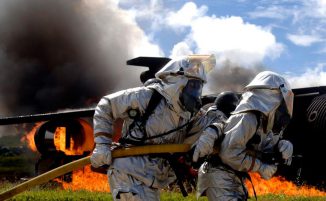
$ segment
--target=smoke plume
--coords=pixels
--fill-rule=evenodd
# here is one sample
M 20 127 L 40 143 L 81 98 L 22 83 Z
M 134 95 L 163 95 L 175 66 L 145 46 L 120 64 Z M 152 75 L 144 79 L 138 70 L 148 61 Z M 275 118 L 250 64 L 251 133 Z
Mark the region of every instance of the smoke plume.
M 220 66 L 214 71 L 212 73 L 208 79 L 209 79 L 207 89 L 208 93 L 216 93 L 214 94 L 224 91 L 229 91 L 242 92 L 244 87 L 260 72 L 261 72 L 267 69 L 261 65 L 257 65 L 250 67 L 246 67 L 240 66 L 228 60 L 217 66 Z
M 0 4 L 0 103 L 0 116 L 7 116 L 54 111 L 65 108 L 75 108 L 93 105 L 104 95 L 115 90 L 140 85 L 139 76 L 139 70 L 134 67 L 126 67 L 125 61 L 139 55 L 134 55 L 134 47 L 137 46 L 137 41 L 143 40 L 144 33 L 133 23 L 125 17 L 123 12 L 115 7 L 113 3 L 102 1 L 96 1 L 76 0 L 72 1 L 60 0 L 2 0 Z

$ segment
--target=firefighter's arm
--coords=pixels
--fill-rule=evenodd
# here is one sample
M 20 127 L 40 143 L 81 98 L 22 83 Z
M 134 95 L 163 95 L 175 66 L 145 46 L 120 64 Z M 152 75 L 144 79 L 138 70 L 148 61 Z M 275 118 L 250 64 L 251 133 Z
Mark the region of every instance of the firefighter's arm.
M 126 112 L 130 105 L 137 100 L 133 95 L 134 93 L 131 92 L 131 90 L 123 90 L 103 97 L 98 104 L 95 110 L 93 119 L 94 131 L 94 137 L 95 147 L 92 154 L 90 159 L 93 167 L 97 168 L 104 165 L 110 165 L 112 162 L 111 149 L 112 139 L 114 131 L 113 125 L 116 119 L 120 118 L 124 119 L 128 116 Z M 134 105 L 138 106 L 138 104 L 133 103 Z
M 91 163 L 93 167 L 98 168 L 104 165 L 110 165 L 112 162 L 112 156 L 110 148 L 112 141 L 113 125 L 114 119 L 112 114 L 112 110 L 111 103 L 108 97 L 103 97 L 97 106 L 95 110 L 93 121 L 94 127 L 94 137 L 95 147 L 90 158 Z
M 228 165 L 234 169 L 239 171 L 250 172 L 258 172 L 263 178 L 268 179 L 276 172 L 277 168 L 276 166 L 263 163 L 261 160 L 252 155 L 247 153 L 247 144 L 249 140 L 253 137 L 256 132 L 258 123 L 255 114 L 251 113 L 239 113 L 241 114 L 232 115 L 229 119 L 226 126 L 225 131 L 225 137 L 221 145 L 220 156 L 223 162 Z
M 198 140 L 196 143 L 193 156 L 193 162 L 197 162 L 199 158 L 204 157 L 208 155 L 213 153 L 214 149 L 215 142 L 221 140 L 223 136 L 223 128 L 224 124 L 221 122 L 214 122 L 203 131 Z

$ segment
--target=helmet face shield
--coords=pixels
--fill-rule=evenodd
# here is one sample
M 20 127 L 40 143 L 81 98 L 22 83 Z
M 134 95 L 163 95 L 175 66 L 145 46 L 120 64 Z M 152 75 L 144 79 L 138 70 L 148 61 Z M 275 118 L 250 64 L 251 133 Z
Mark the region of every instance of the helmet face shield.
M 188 56 L 188 62 L 192 63 L 195 65 L 191 68 L 189 68 L 188 73 L 190 74 L 194 73 L 198 73 L 201 71 L 206 74 L 208 73 L 215 67 L 216 63 L 216 59 L 214 55 L 192 55 Z
M 285 102 L 287 111 L 290 116 L 291 117 L 292 117 L 293 107 L 293 103 L 294 95 L 291 89 L 290 91 L 283 83 L 280 87 L 280 90 L 282 94 L 283 98 Z
M 170 62 L 165 65 L 162 69 L 155 74 L 156 77 L 162 79 L 168 75 L 183 75 L 189 78 L 193 78 L 202 80 L 205 84 L 207 81 L 206 74 L 212 70 L 215 66 L 216 64 L 216 60 L 214 55 L 188 55 L 190 56 L 183 57 L 176 59 L 171 60 Z
M 282 133 L 282 132 L 287 126 L 290 122 L 291 118 L 290 114 L 288 112 L 287 106 L 284 100 L 283 100 L 280 105 L 275 112 L 274 118 L 274 122 L 272 130 L 275 133 Z
M 192 80 L 189 80 L 184 88 L 184 90 L 182 90 L 191 96 L 194 97 L 200 97 L 202 93 L 203 83 L 201 80 L 194 79 L 190 79 Z
M 202 93 L 203 83 L 201 80 L 195 79 L 190 79 L 187 83 L 185 87 L 183 89 L 180 95 L 180 99 L 181 103 L 186 109 L 188 111 L 192 113 L 197 113 L 202 105 L 201 99 L 200 98 Z

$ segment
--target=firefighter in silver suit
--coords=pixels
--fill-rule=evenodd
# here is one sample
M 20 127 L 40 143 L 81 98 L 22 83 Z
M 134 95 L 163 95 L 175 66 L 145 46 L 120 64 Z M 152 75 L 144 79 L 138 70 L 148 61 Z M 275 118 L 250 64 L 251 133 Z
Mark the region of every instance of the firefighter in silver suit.
M 212 120 L 212 125 L 219 125 L 220 131 L 218 136 L 213 143 L 208 141 L 204 144 L 207 144 L 211 143 L 210 147 L 210 151 L 206 152 L 209 154 L 203 154 L 199 157 L 206 157 L 205 162 L 201 166 L 198 171 L 197 190 L 197 198 L 205 194 L 207 189 L 213 187 L 215 180 L 216 180 L 215 175 L 219 171 L 215 167 L 215 157 L 219 157 L 214 155 L 215 154 L 210 155 L 213 151 L 218 152 L 218 146 L 223 138 L 223 128 L 227 119 L 235 109 L 239 102 L 239 96 L 237 93 L 230 91 L 226 91 L 219 94 L 216 98 L 213 105 L 208 110 L 207 114 L 212 113 L 212 115 L 215 115 L 219 118 L 209 118 L 214 120 Z M 193 160 L 195 162 L 198 160 L 199 156 L 194 155 Z
M 291 142 L 282 138 L 283 131 L 291 119 L 293 104 L 293 94 L 287 81 L 280 75 L 269 71 L 265 71 L 260 73 L 245 87 L 245 91 L 242 95 L 241 100 L 235 110 L 227 120 L 224 129 L 224 138 L 220 144 L 218 156 L 212 159 L 211 162 L 201 166 L 199 173 L 199 177 L 211 178 L 198 182 L 197 196 L 201 195 L 205 192 L 209 200 L 248 200 L 248 192 L 244 182 L 245 178 L 250 178 L 247 172 L 256 172 L 260 174 L 262 178 L 268 180 L 274 175 L 277 169 L 277 164 L 266 162 L 263 156 L 269 153 L 279 153 L 283 163 L 290 165 L 293 151 L 293 146 Z
M 144 86 L 120 91 L 103 97 L 98 104 L 95 110 L 94 119 L 94 137 L 96 145 L 91 156 L 91 162 L 93 167 L 99 167 L 103 165 L 109 165 L 108 173 L 110 188 L 114 200 L 126 200 L 130 201 L 137 200 L 160 200 L 159 189 L 163 188 L 176 179 L 175 175 L 166 159 L 158 156 L 135 156 L 112 159 L 110 148 L 112 144 L 113 122 L 117 119 L 124 119 L 121 138 L 126 140 L 126 142 L 137 142 L 143 144 L 169 144 L 184 143 L 188 136 L 186 131 L 189 131 L 186 125 L 196 117 L 201 106 L 200 99 L 203 85 L 207 82 L 206 75 L 215 65 L 215 59 L 214 55 L 190 55 L 184 57 L 172 60 L 163 67 L 160 71 L 155 74 L 155 80 L 147 82 Z M 162 97 L 151 115 L 149 115 L 145 122 L 139 122 L 135 116 L 142 116 L 145 112 L 154 91 L 158 92 Z M 192 123 L 199 127 L 207 123 L 205 120 L 200 123 Z M 198 138 L 188 138 L 187 143 L 193 143 Z M 198 132 L 203 130 L 201 127 Z

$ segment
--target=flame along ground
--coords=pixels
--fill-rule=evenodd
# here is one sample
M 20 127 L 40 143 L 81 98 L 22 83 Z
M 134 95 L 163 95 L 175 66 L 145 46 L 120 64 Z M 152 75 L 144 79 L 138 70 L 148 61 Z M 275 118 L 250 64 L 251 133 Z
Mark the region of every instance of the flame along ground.
M 282 177 L 278 176 L 273 177 L 269 180 L 266 180 L 262 179 L 258 173 L 251 173 L 250 175 L 257 195 L 274 194 L 283 194 L 291 196 L 326 196 L 326 192 L 321 191 L 311 186 L 301 186 L 299 187 L 292 182 L 286 180 Z M 247 181 L 246 184 L 250 195 L 252 196 L 254 195 L 252 187 L 249 181 Z
M 291 196 L 326 196 L 326 192 L 318 190 L 317 188 L 310 186 L 298 186 L 291 182 L 286 180 L 282 177 L 278 176 L 274 177 L 269 180 L 265 180 L 260 177 L 258 173 L 251 173 L 251 178 L 257 195 L 272 194 L 283 194 Z M 97 173 L 92 171 L 89 165 L 82 169 L 73 172 L 72 177 L 72 182 L 65 182 L 59 179 L 54 179 L 58 182 L 61 183 L 63 188 L 75 191 L 80 190 L 85 190 L 95 192 L 110 192 L 107 175 L 105 174 Z M 36 131 L 43 123 L 37 123 L 31 131 L 24 136 L 21 140 L 26 141 L 30 149 L 37 151 L 34 140 L 34 136 Z M 246 183 L 250 195 L 253 196 L 253 188 L 248 180 Z M 60 146 L 60 141 L 56 146 L 57 150 L 65 151 Z M 57 132 L 58 134 L 62 135 L 62 132 Z
M 257 195 L 274 194 L 283 194 L 291 196 L 326 196 L 326 192 L 320 191 L 314 187 L 304 186 L 298 187 L 293 182 L 287 181 L 283 178 L 278 176 L 274 177 L 269 180 L 265 180 L 260 177 L 258 173 L 254 173 L 250 175 Z M 93 172 L 91 171 L 90 166 L 87 166 L 81 170 L 74 171 L 72 177 L 72 182 L 64 182 L 60 181 L 64 189 L 76 191 L 77 190 L 83 190 L 101 192 L 110 192 L 107 175 Z M 246 182 L 248 189 L 250 195 L 253 196 L 253 190 L 250 183 Z
M 56 180 L 57 182 L 62 183 L 62 185 L 64 189 L 76 191 L 77 190 L 85 190 L 93 192 L 110 192 L 110 190 L 108 182 L 108 178 L 106 174 L 97 173 L 92 171 L 89 164 L 82 169 L 77 171 L 73 171 L 72 178 L 72 182 L 65 182 L 61 180 L 57 179 Z

